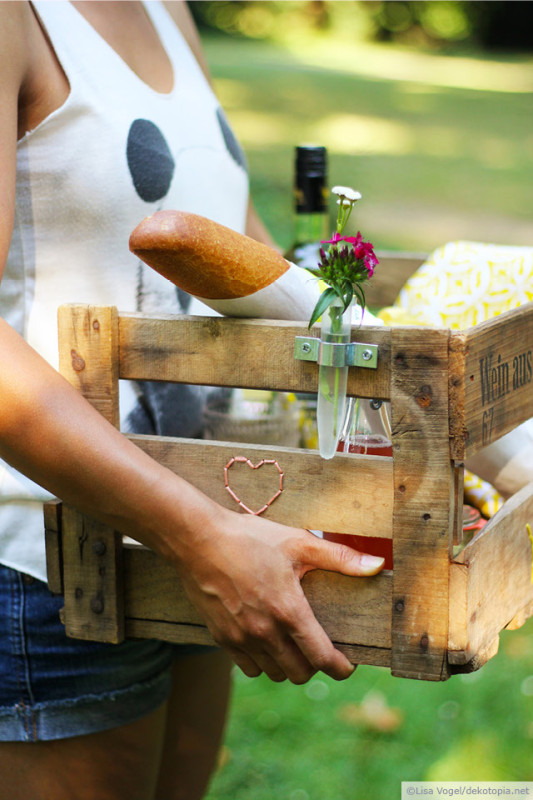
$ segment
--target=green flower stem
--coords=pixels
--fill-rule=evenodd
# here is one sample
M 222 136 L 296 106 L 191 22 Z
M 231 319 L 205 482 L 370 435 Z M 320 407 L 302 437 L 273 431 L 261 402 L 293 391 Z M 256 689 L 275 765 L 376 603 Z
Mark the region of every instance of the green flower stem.
M 351 212 L 353 208 L 353 204 L 348 205 L 340 205 L 338 214 L 337 219 L 337 233 L 340 235 L 343 231 L 349 219 Z
M 336 336 L 342 336 L 343 318 L 343 314 L 342 309 L 337 306 L 330 306 L 329 313 L 331 320 L 331 327 L 332 333 Z M 335 368 L 334 391 L 334 435 L 337 436 L 337 420 L 339 396 L 340 367 Z
M 344 401 L 348 367 L 327 366 L 322 364 L 319 369 L 318 426 L 319 434 L 319 446 L 321 454 L 324 458 L 330 458 L 334 456 L 343 422 Z M 349 339 L 351 307 L 344 312 L 344 305 L 339 299 L 329 307 L 323 317 L 321 339 L 325 342 L 336 344 L 347 343 Z

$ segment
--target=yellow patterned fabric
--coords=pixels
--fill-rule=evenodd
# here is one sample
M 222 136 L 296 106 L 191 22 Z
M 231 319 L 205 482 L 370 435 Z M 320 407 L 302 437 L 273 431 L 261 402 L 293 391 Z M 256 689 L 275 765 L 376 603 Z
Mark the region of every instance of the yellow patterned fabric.
M 484 518 L 491 518 L 503 505 L 504 501 L 500 494 L 496 491 L 492 485 L 465 469 L 464 478 L 464 502 L 478 509 Z
M 392 308 L 383 310 L 385 324 L 415 324 L 464 329 L 533 300 L 533 248 L 458 241 L 448 243 L 433 252 L 426 261 L 405 284 Z M 503 499 L 493 486 L 465 469 L 465 501 L 478 509 L 484 517 L 492 517 L 503 504 Z
M 448 243 L 436 250 L 405 284 L 394 305 L 415 317 L 420 316 L 427 323 L 457 329 L 464 329 L 518 306 L 533 299 L 533 248 L 460 241 Z

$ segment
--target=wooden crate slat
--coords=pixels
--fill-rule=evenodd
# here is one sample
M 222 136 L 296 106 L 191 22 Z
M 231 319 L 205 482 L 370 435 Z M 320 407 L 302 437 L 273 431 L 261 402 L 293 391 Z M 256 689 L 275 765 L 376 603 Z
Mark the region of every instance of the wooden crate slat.
M 469 329 L 466 333 L 465 392 L 465 412 L 467 436 L 466 455 L 470 456 L 531 417 L 533 413 L 533 303 L 529 303 Z
M 126 618 L 126 636 L 136 638 L 156 638 L 160 640 L 178 644 L 182 643 L 213 646 L 214 642 L 207 629 L 203 627 L 181 625 L 174 622 L 163 622 L 147 619 Z M 348 659 L 355 665 L 370 665 L 386 667 L 390 667 L 390 649 L 357 645 L 351 645 L 343 643 L 335 643 L 336 648 L 345 654 Z
M 527 531 L 526 523 L 533 529 L 533 484 L 529 484 L 507 501 L 503 507 L 462 551 L 451 566 L 450 627 L 449 639 L 450 661 L 456 664 L 466 663 L 477 653 L 486 649 L 497 637 L 500 632 L 521 610 L 533 602 L 532 568 L 533 558 L 532 544 Z
M 376 647 L 390 650 L 391 642 L 390 608 L 392 588 L 391 573 L 384 573 L 371 578 L 355 578 L 324 571 L 316 570 L 307 574 L 302 581 L 304 591 L 315 614 L 332 640 L 337 643 Z M 163 624 L 174 623 L 182 624 L 182 633 L 196 635 L 202 624 L 202 618 L 188 599 L 174 568 L 151 551 L 144 548 L 134 547 L 124 547 L 124 581 L 125 589 L 124 612 L 128 621 L 149 619 Z
M 130 435 L 130 439 L 152 457 L 207 494 L 221 505 L 236 511 L 242 511 L 225 487 L 225 467 L 234 456 L 247 457 L 254 466 L 264 459 L 276 460 L 283 473 L 283 491 L 263 514 L 266 518 L 294 526 L 334 532 L 391 538 L 392 502 L 392 459 L 379 457 L 342 454 L 329 461 L 322 459 L 316 451 L 307 451 L 271 446 L 213 442 L 165 437 Z M 275 466 L 266 464 L 258 469 L 252 469 L 244 463 L 236 463 L 227 472 L 230 487 L 252 511 L 260 510 L 280 486 L 279 472 Z
M 177 644 L 215 646 L 214 640 L 205 626 L 180 624 L 176 622 L 168 622 L 147 618 L 142 619 L 126 617 L 125 622 L 125 633 L 128 638 L 145 638 L 156 639 Z
M 160 380 L 196 384 L 317 393 L 318 369 L 316 363 L 300 361 L 294 358 L 294 336 L 320 336 L 320 330 L 317 326 L 310 332 L 306 326 L 284 321 L 268 320 L 243 320 L 218 317 L 164 316 L 129 314 L 121 314 L 119 321 L 120 343 L 120 377 L 126 379 Z M 389 367 L 390 333 L 389 328 L 360 328 L 353 326 L 351 340 L 363 342 L 373 342 L 379 345 L 378 368 L 349 370 L 348 394 L 364 397 L 388 399 L 390 395 Z
M 449 453 L 448 410 L 448 331 L 434 329 L 426 329 L 424 340 L 413 337 L 408 329 L 399 328 L 392 331 L 392 346 L 391 360 L 393 367 L 391 386 L 394 396 L 392 407 L 392 434 L 394 455 L 393 572 L 392 627 L 392 673 L 399 676 L 439 680 L 447 676 L 446 655 L 448 635 L 448 582 L 454 476 Z
M 119 426 L 118 340 L 118 313 L 116 307 L 105 307 L 73 304 L 61 306 L 58 311 L 59 337 L 59 371 L 107 420 L 117 427 Z
M 365 288 L 366 301 L 370 307 L 392 306 L 405 283 L 425 260 L 425 254 L 419 253 L 396 253 L 389 251 L 376 251 L 379 259 L 379 268 L 375 272 L 371 280 Z
M 449 347 L 449 408 L 448 412 L 450 440 L 450 454 L 452 459 L 459 463 L 463 463 L 465 459 L 466 447 L 468 436 L 465 420 L 465 361 L 467 350 L 467 336 L 465 332 L 450 332 Z
M 62 520 L 61 505 L 59 501 L 51 501 L 44 504 L 44 516 L 46 559 L 47 578 L 49 590 L 55 594 L 62 595 L 64 590 L 63 581 L 62 530 L 61 532 Z
M 118 643 L 124 639 L 123 581 L 122 562 L 122 536 L 100 522 L 83 516 L 72 507 L 62 504 L 62 540 L 64 575 L 64 617 L 67 635 L 80 639 Z

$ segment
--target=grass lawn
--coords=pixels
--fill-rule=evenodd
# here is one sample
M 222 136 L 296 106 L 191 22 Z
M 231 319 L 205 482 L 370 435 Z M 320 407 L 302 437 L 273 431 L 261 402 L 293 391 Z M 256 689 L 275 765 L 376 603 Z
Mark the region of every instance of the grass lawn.
M 478 781 L 533 781 L 533 625 L 528 624 L 521 630 L 502 634 L 499 654 L 476 674 L 454 677 L 444 683 L 416 682 L 394 678 L 383 668 L 360 667 L 347 682 L 337 683 L 319 674 L 303 687 L 272 683 L 263 677 L 253 681 L 236 673 L 234 702 L 221 766 L 212 784 L 208 800 L 399 800 L 401 780 Z
M 290 244 L 293 145 L 310 141 L 327 145 L 330 155 L 330 183 L 352 184 L 364 194 L 354 222 L 377 247 L 428 251 L 448 240 L 459 238 L 533 246 L 533 142 L 532 119 L 533 59 L 505 58 L 490 61 L 474 56 L 446 56 L 384 46 L 354 45 L 328 40 L 289 40 L 283 45 L 216 36 L 206 39 L 206 50 L 219 96 L 248 155 L 254 197 L 261 214 L 282 246 Z M 349 681 L 340 684 L 318 675 L 304 688 L 236 675 L 234 703 L 221 764 L 209 792 L 209 800 L 393 800 L 400 797 L 400 780 L 456 780 L 533 781 L 533 624 L 502 635 L 499 655 L 477 673 L 436 684 L 395 679 L 384 669 L 361 667 Z
M 330 184 L 350 184 L 364 194 L 354 221 L 377 246 L 427 251 L 451 239 L 464 238 L 510 244 L 533 244 L 533 138 L 532 121 L 533 59 L 487 61 L 471 56 L 445 56 L 384 46 L 333 44 L 330 39 L 291 41 L 285 46 L 227 37 L 206 38 L 206 49 L 219 97 L 248 155 L 253 195 L 261 213 L 283 247 L 291 242 L 291 194 L 294 145 L 311 142 L 327 145 L 330 156 Z

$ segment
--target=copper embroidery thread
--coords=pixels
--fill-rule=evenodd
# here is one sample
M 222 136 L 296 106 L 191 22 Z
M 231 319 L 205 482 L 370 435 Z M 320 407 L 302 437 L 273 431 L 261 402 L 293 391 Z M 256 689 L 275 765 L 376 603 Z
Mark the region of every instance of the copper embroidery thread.
M 260 515 L 269 508 L 272 503 L 279 497 L 283 490 L 283 480 L 284 474 L 277 460 L 273 459 L 263 459 L 254 465 L 251 460 L 243 456 L 235 456 L 230 459 L 224 468 L 224 477 L 225 487 L 230 495 L 243 510 L 252 515 Z M 258 510 L 254 511 L 244 504 L 242 500 L 238 497 L 229 484 L 228 471 L 236 463 L 245 463 L 252 469 L 258 469 L 264 465 L 274 465 L 278 471 L 279 475 L 279 488 L 271 498 Z

